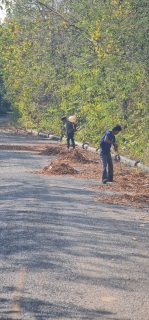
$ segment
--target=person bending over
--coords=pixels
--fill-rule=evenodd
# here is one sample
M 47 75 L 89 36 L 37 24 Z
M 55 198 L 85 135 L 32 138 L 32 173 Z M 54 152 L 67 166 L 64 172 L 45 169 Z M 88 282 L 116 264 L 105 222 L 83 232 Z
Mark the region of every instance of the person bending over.
M 115 125 L 111 131 L 106 131 L 101 140 L 100 145 L 100 157 L 102 164 L 102 182 L 105 183 L 109 181 L 110 182 L 114 181 L 113 180 L 113 164 L 111 154 L 111 146 L 114 146 L 114 150 L 117 151 L 118 151 L 118 145 L 117 145 L 115 137 L 122 129 L 120 125 Z

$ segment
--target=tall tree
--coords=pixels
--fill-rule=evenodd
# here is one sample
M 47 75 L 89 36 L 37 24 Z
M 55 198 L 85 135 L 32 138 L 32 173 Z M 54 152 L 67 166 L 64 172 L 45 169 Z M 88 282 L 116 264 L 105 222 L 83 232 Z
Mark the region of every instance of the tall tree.
M 149 5 L 147 1 L 129 0 L 79 0 L 75 1 L 69 0 L 54 1 L 41 0 L 25 1 L 15 0 L 11 3 L 6 1 L 8 16 L 2 28 L 0 40 L 5 84 L 10 100 L 14 107 L 18 109 L 24 124 L 54 131 L 58 129 L 61 115 L 66 114 L 76 113 L 79 120 L 78 138 L 87 139 L 94 143 L 98 143 L 99 137 L 103 131 L 119 122 L 123 125 L 125 137 L 129 142 L 126 147 L 128 152 L 139 155 L 145 151 L 147 154 L 148 129 L 149 117 L 148 102 L 149 98 L 148 93 L 148 60 L 149 56 L 148 39 Z M 140 147 L 140 141 L 143 141 L 144 148 Z

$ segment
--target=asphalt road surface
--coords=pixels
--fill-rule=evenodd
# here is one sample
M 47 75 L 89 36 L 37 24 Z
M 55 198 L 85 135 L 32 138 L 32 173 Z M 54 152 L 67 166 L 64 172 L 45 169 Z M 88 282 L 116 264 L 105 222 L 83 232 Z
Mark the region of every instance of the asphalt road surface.
M 96 197 L 102 191 L 92 190 L 91 186 L 96 181 L 79 179 L 68 176 L 49 176 L 33 174 L 33 171 L 44 167 L 50 157 L 38 155 L 34 152 L 0 150 L 0 282 L 0 319 L 7 320 L 17 319 L 22 320 L 97 320 L 149 320 L 149 234 L 148 230 L 149 224 L 149 214 L 140 210 L 125 206 L 104 204 L 97 201 Z M 0 144 L 21 144 L 38 143 L 37 139 L 33 137 L 28 140 L 25 136 L 0 132 Z

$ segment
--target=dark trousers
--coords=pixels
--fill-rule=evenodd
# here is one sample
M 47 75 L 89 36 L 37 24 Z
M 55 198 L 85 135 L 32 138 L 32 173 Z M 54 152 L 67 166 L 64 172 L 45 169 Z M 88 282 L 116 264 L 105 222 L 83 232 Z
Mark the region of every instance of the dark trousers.
M 109 179 L 107 180 L 112 181 L 113 179 L 113 165 L 112 158 L 110 153 L 107 154 L 106 155 L 102 149 L 100 151 L 100 157 L 102 164 L 102 181 L 106 179 Z
M 70 141 L 71 139 L 73 149 L 75 149 L 75 145 L 74 136 L 74 132 L 69 132 L 71 133 L 67 133 L 67 148 L 69 149 L 70 145 Z

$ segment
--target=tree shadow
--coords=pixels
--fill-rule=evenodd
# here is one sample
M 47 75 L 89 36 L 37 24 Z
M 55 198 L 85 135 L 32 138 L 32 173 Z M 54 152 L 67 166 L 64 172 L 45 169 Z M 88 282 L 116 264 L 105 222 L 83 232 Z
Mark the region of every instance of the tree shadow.
M 117 290 L 130 293 L 134 291 L 135 280 L 133 276 L 127 281 L 130 271 L 130 266 L 134 266 L 136 262 L 141 260 L 142 270 L 149 257 L 147 245 L 149 238 L 146 225 L 138 229 L 138 221 L 123 216 L 126 212 L 128 216 L 128 208 L 116 205 L 111 206 L 97 202 L 94 198 L 99 192 L 87 188 L 89 181 L 76 179 L 69 177 L 50 177 L 31 174 L 24 172 L 19 175 L 14 172 L 3 181 L 1 186 L 0 227 L 0 247 L 1 261 L 6 260 L 1 265 L 1 273 L 5 274 L 16 271 L 23 266 L 27 269 L 29 275 L 36 274 L 41 276 L 48 286 L 51 282 L 51 278 L 45 278 L 44 273 L 49 270 L 53 277 L 52 284 L 61 282 L 67 291 L 73 284 L 76 288 L 80 288 L 80 284 L 85 288 L 94 286 L 94 289 L 102 286 L 109 290 Z M 102 309 L 92 309 L 84 307 L 66 300 L 57 302 L 52 301 L 51 295 L 48 300 L 33 298 L 29 290 L 29 280 L 27 280 L 21 305 L 22 312 L 33 313 L 36 319 L 57 319 L 61 318 L 70 319 L 109 319 L 113 317 L 117 320 L 127 320 L 127 318 L 119 318 L 111 311 Z M 4 285 L 1 295 L 13 292 L 16 286 Z M 138 249 L 135 241 L 131 241 L 132 237 L 138 239 L 139 244 L 144 244 L 144 252 Z M 11 304 L 9 300 L 2 298 L 0 302 L 5 306 Z M 4 319 L 11 316 L 8 311 L 2 312 Z M 24 162 L 30 160 L 31 155 L 26 154 Z M 86 289 L 79 289 L 80 292 L 75 291 L 79 301 L 79 294 Z M 53 296 L 57 297 L 56 291 Z M 57 287 L 59 293 L 61 288 Z

